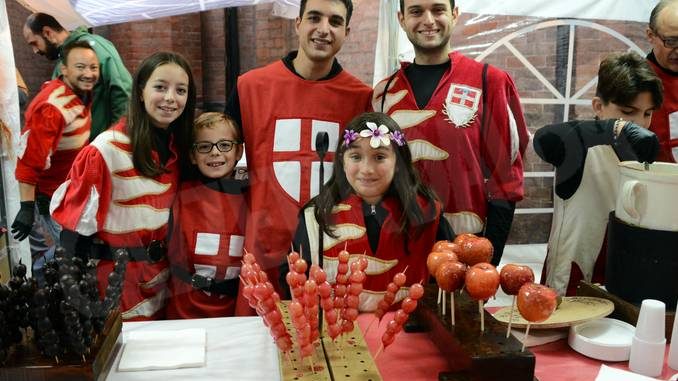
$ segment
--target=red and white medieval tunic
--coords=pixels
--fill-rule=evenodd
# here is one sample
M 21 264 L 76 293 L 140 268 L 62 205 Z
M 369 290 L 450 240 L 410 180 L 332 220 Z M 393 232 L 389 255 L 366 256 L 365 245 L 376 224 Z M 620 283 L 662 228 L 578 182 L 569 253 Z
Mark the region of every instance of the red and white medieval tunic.
M 199 274 L 217 281 L 231 280 L 238 283 L 245 235 L 246 209 L 246 201 L 242 189 L 243 182 L 235 179 L 224 179 L 222 188 L 209 187 L 199 180 L 189 181 L 182 184 L 172 210 L 174 227 L 168 252 L 171 268 L 180 267 L 183 274 Z M 237 297 L 196 289 L 182 277 L 172 276 L 171 287 L 172 292 L 167 307 L 167 319 L 220 317 L 249 314 L 249 307 L 239 291 Z
M 26 121 L 20 137 L 18 152 L 18 159 L 15 174 L 16 179 L 20 182 L 35 185 L 37 193 L 51 196 L 59 185 L 65 180 L 73 162 L 82 148 L 88 144 L 91 123 L 90 110 L 91 103 L 85 105 L 79 97 L 61 79 L 55 79 L 44 84 L 29 106 L 25 114 Z
M 428 281 L 427 257 L 436 240 L 441 208 L 438 202 L 433 205 L 427 204 L 422 197 L 418 197 L 418 202 L 425 216 L 433 216 L 420 227 L 410 226 L 410 236 L 406 240 L 406 234 L 400 233 L 400 220 L 402 216 L 402 205 L 396 198 L 388 196 L 382 200 L 381 206 L 387 211 L 387 215 L 381 227 L 376 253 L 372 250 L 368 240 L 368 235 L 362 208 L 362 199 L 353 194 L 333 208 L 336 239 L 324 233 L 323 239 L 323 268 L 327 274 L 328 282 L 334 284 L 336 279 L 339 253 L 345 246 L 350 255 L 349 264 L 366 254 L 368 266 L 365 272 L 367 276 L 360 297 L 359 311 L 374 311 L 377 307 L 394 275 L 406 269 L 407 282 L 396 294 L 395 304 L 406 297 L 411 284 Z M 304 216 L 310 249 L 312 263 L 318 263 L 318 243 L 319 226 L 314 215 L 315 208 L 309 207 L 304 210 Z M 421 228 L 419 235 L 415 237 L 413 231 L 417 228 Z
M 329 136 L 329 151 L 324 158 L 325 179 L 332 173 L 332 163 L 335 151 L 346 124 L 354 117 L 368 109 L 371 97 L 371 89 L 344 70 L 328 80 L 311 81 L 301 78 L 288 69 L 281 60 L 261 68 L 250 71 L 239 77 L 237 88 L 240 104 L 250 184 L 250 198 L 245 247 L 257 257 L 260 264 L 264 269 L 277 269 L 289 249 L 297 223 L 297 215 L 302 205 L 318 193 L 319 159 L 315 149 L 315 137 L 318 132 L 325 131 Z
M 78 155 L 66 181 L 54 193 L 50 207 L 53 218 L 66 229 L 88 236 L 94 235 L 112 247 L 127 247 L 132 248 L 147 247 L 152 241 L 166 239 L 170 209 L 175 197 L 179 176 L 179 165 L 174 143 L 170 141 L 170 157 L 165 166 L 167 172 L 153 178 L 144 177 L 133 166 L 130 140 L 126 132 L 125 119 L 101 134 Z M 168 261 L 164 259 L 155 263 L 144 261 L 128 261 L 120 302 L 123 320 L 151 320 L 163 317 L 165 303 L 168 293 L 166 285 L 169 276 Z M 101 259 L 96 268 L 102 295 L 108 283 L 108 274 L 113 271 L 114 261 Z M 153 159 L 159 162 L 158 153 L 153 151 Z
M 451 62 L 450 69 L 444 73 L 428 103 L 423 109 L 419 109 L 404 70 L 410 63 L 404 62 L 389 85 L 382 110 L 382 98 L 388 78 L 382 81 L 374 89 L 373 109 L 387 113 L 398 123 L 405 133 L 416 166 L 420 172 L 423 182 L 431 186 L 442 201 L 444 213 L 456 234 L 482 232 L 485 224 L 488 201 L 492 199 L 506 200 L 516 202 L 523 198 L 523 155 L 529 142 L 529 137 L 515 86 L 508 74 L 492 66 L 488 66 L 485 92 L 487 110 L 483 110 L 483 83 L 482 78 L 483 64 L 454 52 L 449 55 Z M 482 126 L 483 113 L 486 123 Z
M 663 84 L 663 102 L 660 108 L 653 112 L 651 121 L 650 130 L 656 134 L 660 142 L 660 151 L 657 158 L 657 161 L 676 163 L 678 156 L 678 75 L 667 73 L 652 60 L 647 61 L 653 68 L 657 75 L 661 80 Z

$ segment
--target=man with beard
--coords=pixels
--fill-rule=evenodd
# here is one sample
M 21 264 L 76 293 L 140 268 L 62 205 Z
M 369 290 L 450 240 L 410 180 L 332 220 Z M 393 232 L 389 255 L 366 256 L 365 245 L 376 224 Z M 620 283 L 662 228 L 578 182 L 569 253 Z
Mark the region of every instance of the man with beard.
M 250 182 L 249 212 L 247 222 L 245 248 L 257 256 L 262 266 L 275 272 L 289 249 L 297 223 L 297 215 L 301 206 L 318 193 L 319 161 L 315 146 L 316 132 L 325 131 L 329 136 L 329 151 L 323 160 L 326 168 L 330 168 L 335 149 L 346 124 L 355 116 L 369 109 L 372 89 L 344 70 L 335 58 L 350 30 L 349 23 L 352 12 L 352 0 L 302 0 L 295 26 L 299 41 L 299 50 L 291 52 L 281 60 L 246 73 L 237 79 L 237 87 L 229 99 L 226 110 L 242 127 Z
M 77 154 L 87 144 L 90 135 L 92 92 L 99 77 L 99 63 L 96 53 L 87 41 L 76 41 L 65 46 L 63 50 L 64 57 L 60 70 L 62 74 L 59 78 L 46 82 L 30 104 L 25 114 L 26 121 L 20 137 L 15 175 L 19 184 L 21 207 L 12 225 L 13 239 L 22 240 L 30 235 L 34 276 L 40 281 L 42 264 L 51 257 L 58 241 L 61 228 L 50 218 L 49 207 L 50 199 L 56 189 L 65 179 Z
M 399 22 L 414 47 L 415 58 L 413 63 L 403 62 L 399 71 L 378 84 L 374 91 L 373 108 L 391 115 L 403 128 L 415 161 L 424 181 L 434 189 L 444 204 L 444 212 L 455 233 L 484 234 L 494 245 L 493 264 L 498 265 L 512 223 L 515 205 L 523 196 L 523 157 L 529 138 L 515 86 L 508 74 L 494 67 L 480 63 L 451 50 L 449 40 L 459 14 L 453 0 L 400 0 Z
M 648 54 L 647 60 L 663 83 L 664 93 L 664 101 L 659 109 L 654 111 L 650 128 L 658 137 L 660 142 L 660 151 L 656 161 L 675 162 L 678 157 L 678 0 L 662 0 L 655 7 L 651 13 L 649 24 L 646 33 L 653 50 Z
M 28 17 L 23 28 L 24 37 L 34 53 L 45 56 L 48 60 L 58 60 L 51 78 L 57 78 L 60 74 L 61 60 L 63 56 L 62 47 L 74 41 L 88 41 L 96 53 L 100 64 L 100 80 L 96 85 L 93 92 L 92 109 L 92 122 L 90 140 L 94 139 L 97 135 L 115 123 L 125 113 L 129 96 L 131 91 L 131 77 L 114 45 L 106 39 L 100 36 L 88 33 L 84 27 L 80 27 L 70 32 L 63 28 L 61 24 L 52 16 L 44 13 L 34 13 Z

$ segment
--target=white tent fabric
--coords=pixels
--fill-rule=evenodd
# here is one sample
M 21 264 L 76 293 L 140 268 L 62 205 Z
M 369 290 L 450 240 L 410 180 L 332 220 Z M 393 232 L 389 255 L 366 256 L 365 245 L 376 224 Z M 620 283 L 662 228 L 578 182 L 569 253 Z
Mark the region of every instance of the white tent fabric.
M 567 18 L 628 21 L 647 22 L 652 8 L 657 4 L 659 0 L 589 0 L 545 1 L 507 0 L 499 1 L 473 0 L 457 0 L 456 3 L 459 7 L 461 12 L 481 14 L 508 15 L 550 18 Z
M 192 0 L 186 1 L 164 0 L 122 0 L 118 1 L 98 0 L 17 0 L 27 8 L 34 11 L 44 12 L 55 16 L 65 28 L 70 29 L 83 25 L 90 26 L 99 26 L 185 14 L 222 8 L 269 3 L 274 3 L 273 14 L 280 17 L 293 18 L 297 16 L 300 0 Z

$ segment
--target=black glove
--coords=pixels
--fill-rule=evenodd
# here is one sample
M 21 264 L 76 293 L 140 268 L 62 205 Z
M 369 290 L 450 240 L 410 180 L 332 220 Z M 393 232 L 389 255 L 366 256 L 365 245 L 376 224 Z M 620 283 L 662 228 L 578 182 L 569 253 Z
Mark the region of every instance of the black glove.
M 631 122 L 626 122 L 619 135 L 616 139 L 621 140 L 625 140 L 636 155 L 639 162 L 646 162 L 650 163 L 654 162 L 659 151 L 660 146 L 657 136 L 649 130 Z
M 16 240 L 20 241 L 24 240 L 28 236 L 32 229 L 34 221 L 34 215 L 35 201 L 23 201 L 19 203 L 21 204 L 20 209 L 11 227 L 11 231 L 13 236 Z
M 489 239 L 493 246 L 494 250 L 493 256 L 491 262 L 494 266 L 498 266 L 503 254 L 504 248 L 510 232 L 515 211 L 515 202 L 497 199 L 488 201 L 487 220 L 484 235 L 485 238 Z

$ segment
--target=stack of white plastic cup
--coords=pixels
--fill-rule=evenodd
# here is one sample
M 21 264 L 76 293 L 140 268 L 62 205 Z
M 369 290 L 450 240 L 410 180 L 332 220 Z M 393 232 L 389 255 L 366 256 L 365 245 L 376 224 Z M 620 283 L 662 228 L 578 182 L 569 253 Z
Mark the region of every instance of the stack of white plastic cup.
M 650 377 L 655 377 L 660 375 L 662 371 L 666 344 L 665 333 L 665 304 L 660 301 L 649 299 L 645 299 L 642 303 L 638 320 L 630 352 L 629 369 L 634 372 L 640 374 Z
M 674 318 L 671 339 L 671 343 L 668 358 L 668 364 L 673 370 L 678 370 L 678 318 Z

